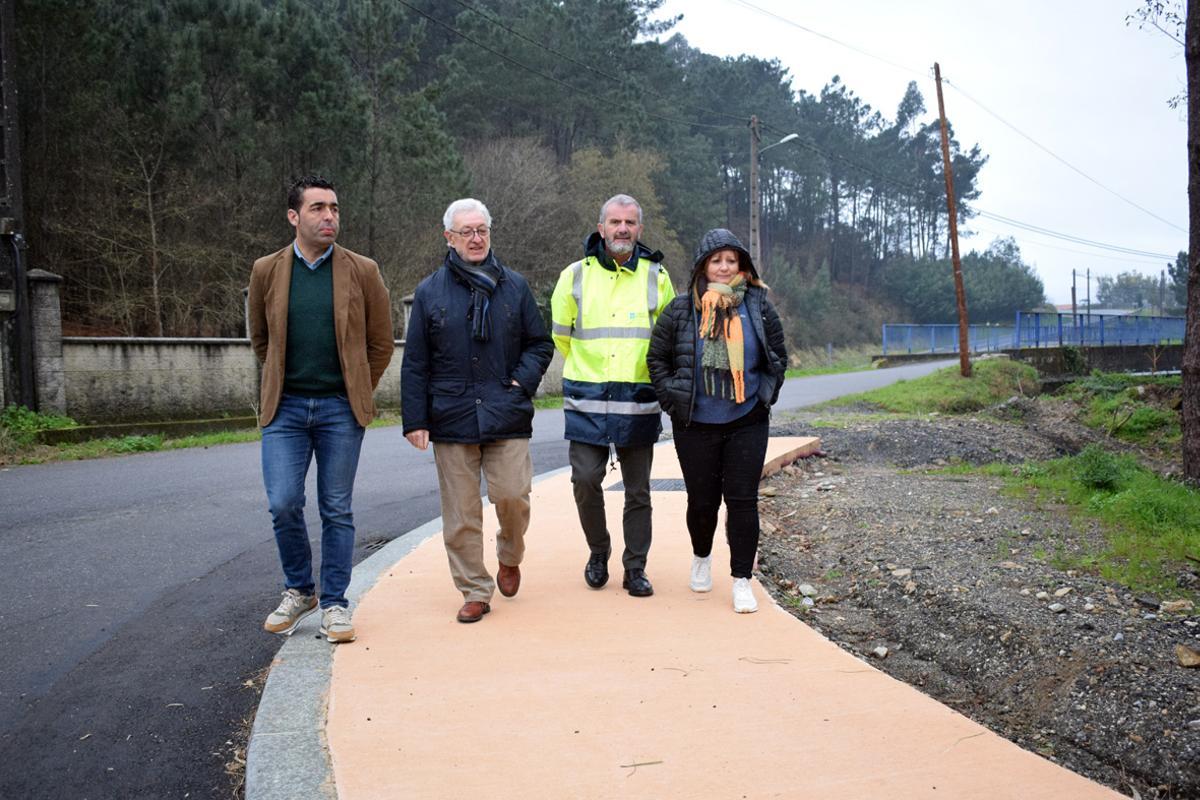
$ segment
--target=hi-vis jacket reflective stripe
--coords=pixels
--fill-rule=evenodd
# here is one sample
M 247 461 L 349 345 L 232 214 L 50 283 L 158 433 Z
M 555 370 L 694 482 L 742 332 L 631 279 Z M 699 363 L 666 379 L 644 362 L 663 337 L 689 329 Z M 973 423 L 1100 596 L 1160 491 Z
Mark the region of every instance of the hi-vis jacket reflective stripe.
M 554 342 L 565 357 L 563 387 L 567 439 L 601 445 L 615 444 L 622 446 L 654 444 L 661 430 L 660 409 L 650 381 L 646 360 L 650 335 L 657 317 L 675 295 L 667 270 L 649 257 L 651 252 L 640 246 L 628 262 L 613 269 L 602 263 L 598 255 L 590 255 L 566 268 L 560 276 L 551 300 Z

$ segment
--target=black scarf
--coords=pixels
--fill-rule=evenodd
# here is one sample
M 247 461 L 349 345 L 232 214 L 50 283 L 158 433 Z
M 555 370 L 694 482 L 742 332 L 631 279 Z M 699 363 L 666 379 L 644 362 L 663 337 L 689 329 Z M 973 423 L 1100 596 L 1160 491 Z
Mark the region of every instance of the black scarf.
M 471 314 L 473 338 L 477 341 L 486 342 L 490 337 L 490 327 L 488 319 L 490 300 L 498 284 L 501 274 L 501 266 L 490 250 L 482 263 L 475 265 L 464 262 L 453 248 L 448 250 L 445 263 L 451 272 L 470 287 L 472 305 Z

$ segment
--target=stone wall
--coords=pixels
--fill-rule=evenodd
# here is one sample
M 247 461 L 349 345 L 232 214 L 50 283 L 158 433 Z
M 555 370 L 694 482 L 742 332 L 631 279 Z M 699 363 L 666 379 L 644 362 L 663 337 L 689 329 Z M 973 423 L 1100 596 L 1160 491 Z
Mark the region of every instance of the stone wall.
M 113 422 L 199 419 L 256 414 L 258 403 L 259 366 L 247 339 L 85 337 L 64 337 L 62 341 L 63 383 L 66 413 L 80 422 Z M 401 340 L 375 394 L 376 403 L 382 409 L 398 409 L 400 398 L 400 370 L 404 346 Z M 538 394 L 561 391 L 562 358 L 557 354 Z
M 260 367 L 246 338 L 63 337 L 59 301 L 59 277 L 39 269 L 30 273 L 38 411 L 67 414 L 82 423 L 109 423 L 194 420 L 251 416 L 257 414 Z M 400 376 L 404 342 L 397 340 L 395 352 L 375 394 L 376 405 L 383 409 L 398 409 L 400 402 Z M 561 393 L 562 358 L 557 352 L 538 394 Z
M 1045 347 L 1003 351 L 1014 359 L 1028 363 L 1036 368 L 1040 374 L 1050 376 L 1069 374 L 1086 374 L 1094 370 L 1109 372 L 1160 372 L 1177 371 L 1181 369 L 1183 346 L 1178 344 L 1164 345 L 1112 345 L 1075 348 Z M 1072 369 L 1071 358 L 1067 354 L 1073 351 L 1083 362 L 1082 367 Z
M 81 422 L 104 422 L 195 419 L 256 414 L 258 403 L 259 365 L 247 339 L 116 337 L 64 337 L 62 345 L 65 377 L 66 413 Z M 399 405 L 399 364 L 402 350 L 400 346 L 381 383 L 375 398 L 380 407 L 393 408 Z

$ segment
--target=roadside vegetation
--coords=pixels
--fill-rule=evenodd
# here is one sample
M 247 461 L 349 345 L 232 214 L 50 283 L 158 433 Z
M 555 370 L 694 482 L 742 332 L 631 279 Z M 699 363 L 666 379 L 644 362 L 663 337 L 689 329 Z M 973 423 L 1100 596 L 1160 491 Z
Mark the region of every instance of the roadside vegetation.
M 261 434 L 258 428 L 217 431 L 183 436 L 168 436 L 161 434 L 144 434 L 107 437 L 51 445 L 39 442 L 37 435 L 43 431 L 81 427 L 76 421 L 66 416 L 36 413 L 19 406 L 8 406 L 0 412 L 0 466 L 19 464 L 24 465 L 125 455 L 129 454 L 214 446 L 259 441 Z M 400 416 L 393 412 L 383 412 L 369 427 L 387 427 L 399 424 Z
M 1039 508 L 1051 507 L 1067 511 L 1077 526 L 1095 525 L 1103 534 L 1103 545 L 1089 550 L 1066 546 L 1065 539 L 1052 548 L 1040 547 L 1032 555 L 1062 570 L 1081 570 L 1121 584 L 1136 592 L 1159 596 L 1189 596 L 1196 600 L 1195 593 L 1177 585 L 1176 578 L 1180 571 L 1195 570 L 1200 563 L 1200 493 L 1173 479 L 1163 478 L 1140 464 L 1134 455 L 1113 453 L 1094 443 L 1076 455 L 1015 466 L 999 463 L 980 467 L 958 464 L 934 472 L 941 474 L 991 474 L 1004 480 L 1007 494 L 1028 499 Z
M 862 403 L 893 413 L 915 415 L 935 413 L 970 413 L 982 410 L 1014 396 L 1036 396 L 1041 390 L 1036 370 L 1032 367 L 1005 359 L 981 359 L 973 364 L 971 377 L 963 379 L 957 366 L 945 368 L 917 379 L 905 380 L 868 392 L 841 397 L 823 405 L 830 406 L 843 406 Z
M 1182 376 L 1141 376 L 1112 373 L 1096 373 L 1066 386 L 1060 396 L 1083 407 L 1081 422 L 1121 440 L 1137 444 L 1150 444 L 1177 448 L 1181 441 L 1180 407 L 1182 396 Z
M 1102 435 L 1099 443 L 1089 445 L 1073 456 L 1021 465 L 996 464 L 979 468 L 956 464 L 942 472 L 984 472 L 1005 478 L 1009 492 L 1029 497 L 1034 503 L 1065 508 L 1080 525 L 1095 524 L 1103 533 L 1103 543 L 1085 552 L 1064 547 L 1038 553 L 1062 569 L 1084 569 L 1142 592 L 1163 592 L 1174 587 L 1174 577 L 1182 567 L 1194 569 L 1200 562 L 1200 493 L 1143 465 L 1140 456 L 1178 459 L 1180 443 L 1180 377 L 1094 373 L 1061 389 L 1055 397 L 1039 398 L 1037 402 L 1061 405 L 1060 412 Z M 1037 373 L 1025 365 L 1000 359 L 975 362 L 971 379 L 961 378 L 957 366 L 866 393 L 838 399 L 832 405 L 867 404 L 898 415 L 976 413 L 1016 396 L 1037 394 Z
M 878 354 L 878 348 L 874 345 L 860 345 L 860 346 L 836 348 L 807 348 L 791 353 L 792 360 L 800 365 L 787 370 L 786 377 L 792 378 L 826 374 L 835 374 L 872 369 L 872 357 Z

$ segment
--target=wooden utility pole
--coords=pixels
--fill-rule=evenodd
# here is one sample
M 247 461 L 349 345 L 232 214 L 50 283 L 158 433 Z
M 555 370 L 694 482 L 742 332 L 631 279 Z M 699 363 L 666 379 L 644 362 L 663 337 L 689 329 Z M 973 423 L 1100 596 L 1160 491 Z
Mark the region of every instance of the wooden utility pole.
M 749 247 L 751 259 L 761 273 L 760 256 L 760 199 L 758 170 L 760 137 L 758 117 L 753 114 L 750 119 L 751 144 L 750 153 L 750 238 Z
M 957 220 L 952 170 L 949 152 L 948 129 L 945 113 L 939 63 L 934 63 L 941 132 L 941 143 L 949 220 L 949 235 L 951 246 L 959 329 L 960 372 L 963 377 L 971 377 L 971 366 L 969 358 L 969 330 L 957 232 Z
M 1072 269 L 1071 303 L 1072 309 L 1073 325 L 1077 324 L 1076 316 L 1077 318 L 1076 276 L 1076 270 Z

